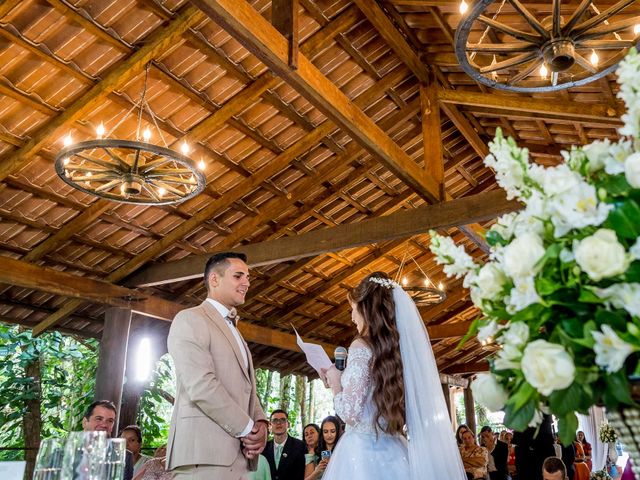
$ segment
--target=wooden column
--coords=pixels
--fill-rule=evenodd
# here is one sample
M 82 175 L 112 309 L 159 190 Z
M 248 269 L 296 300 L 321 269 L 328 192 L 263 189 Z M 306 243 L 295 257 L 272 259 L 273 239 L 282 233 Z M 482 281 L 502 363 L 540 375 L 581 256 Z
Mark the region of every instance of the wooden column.
M 466 424 L 473 433 L 476 434 L 476 427 L 475 404 L 471 388 L 469 387 L 464 388 L 465 419 Z
M 455 414 L 453 409 L 452 411 L 452 406 L 450 389 L 449 384 L 445 383 L 441 384 L 445 401 L 451 422 L 455 418 Z
M 116 422 L 112 434 L 116 435 L 118 431 L 118 420 L 123 388 L 129 333 L 132 313 L 130 309 L 111 308 L 106 311 L 102 338 L 100 344 L 98 367 L 96 375 L 96 383 L 95 396 L 96 400 L 104 399 L 113 401 L 116 406 Z

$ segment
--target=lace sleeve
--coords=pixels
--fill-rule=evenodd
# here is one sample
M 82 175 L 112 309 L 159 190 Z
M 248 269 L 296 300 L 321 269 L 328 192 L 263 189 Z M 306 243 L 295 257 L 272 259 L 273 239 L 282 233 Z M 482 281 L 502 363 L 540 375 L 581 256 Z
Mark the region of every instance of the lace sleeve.
M 337 415 L 345 422 L 350 425 L 355 425 L 359 420 L 363 411 L 370 387 L 370 362 L 372 355 L 371 349 L 364 347 L 350 347 L 347 366 L 343 373 L 341 380 L 342 391 L 334 397 L 334 407 Z

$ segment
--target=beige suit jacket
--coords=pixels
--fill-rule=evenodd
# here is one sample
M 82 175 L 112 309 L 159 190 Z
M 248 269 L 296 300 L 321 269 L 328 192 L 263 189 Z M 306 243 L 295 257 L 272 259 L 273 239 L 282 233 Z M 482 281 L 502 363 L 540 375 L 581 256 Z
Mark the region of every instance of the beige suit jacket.
M 168 470 L 187 465 L 202 465 L 231 466 L 241 450 L 240 435 L 246 427 L 250 419 L 259 420 L 265 417 L 256 394 L 255 376 L 250 352 L 244 341 L 250 368 L 245 368 L 243 358 L 237 342 L 229 327 L 213 305 L 206 301 L 199 306 L 179 312 L 172 323 L 168 337 L 168 350 L 174 361 L 177 380 L 177 393 L 174 406 L 167 449 L 167 466 Z M 248 470 L 256 470 L 257 458 L 248 463 Z

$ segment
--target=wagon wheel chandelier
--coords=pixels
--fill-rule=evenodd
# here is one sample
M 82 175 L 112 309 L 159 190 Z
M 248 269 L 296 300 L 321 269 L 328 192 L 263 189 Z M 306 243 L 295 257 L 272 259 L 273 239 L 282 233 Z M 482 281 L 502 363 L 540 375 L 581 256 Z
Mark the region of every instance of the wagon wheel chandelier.
M 416 305 L 421 306 L 431 305 L 440 303 L 446 299 L 446 293 L 441 282 L 436 288 L 436 286 L 419 264 L 407 249 L 394 278 L 397 283 L 401 283 L 403 288 L 411 297 Z M 403 271 L 406 264 L 407 257 L 413 261 L 423 276 L 422 284 L 415 284 L 410 283 L 406 276 L 403 275 Z
M 582 0 L 570 13 L 562 15 L 561 0 L 552 0 L 550 15 L 543 17 L 530 10 L 525 3 L 518 0 L 478 0 L 470 7 L 462 0 L 460 11 L 464 16 L 456 31 L 455 44 L 456 56 L 464 71 L 478 82 L 497 89 L 520 92 L 542 92 L 555 91 L 586 84 L 612 73 L 629 48 L 640 43 L 640 15 L 633 15 L 629 8 L 637 0 L 622 0 L 601 11 L 593 0 Z
M 189 148 L 186 142 L 181 143 L 181 153 L 169 148 L 158 125 L 156 117 L 146 99 L 147 84 L 149 65 L 146 66 L 143 90 L 139 101 L 107 133 L 102 122 L 96 129 L 97 139 L 74 143 L 70 135 L 65 136 L 64 147 L 55 158 L 55 171 L 64 182 L 83 192 L 113 201 L 132 204 L 163 205 L 182 202 L 199 194 L 205 188 L 204 163 L 201 159 L 198 163 L 187 156 Z M 137 115 L 137 125 L 134 140 L 110 138 L 115 130 L 131 115 Z M 150 143 L 153 128 L 165 146 Z M 151 121 L 143 130 L 142 118 L 146 110 Z

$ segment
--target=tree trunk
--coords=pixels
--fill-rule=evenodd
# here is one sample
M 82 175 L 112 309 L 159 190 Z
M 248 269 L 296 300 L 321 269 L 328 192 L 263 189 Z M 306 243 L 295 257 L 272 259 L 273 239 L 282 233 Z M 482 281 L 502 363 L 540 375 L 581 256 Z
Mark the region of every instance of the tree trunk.
M 26 410 L 23 419 L 23 431 L 24 437 L 26 466 L 25 473 L 25 480 L 30 480 L 32 477 L 36 459 L 41 439 L 41 430 L 42 426 L 41 407 L 42 392 L 41 383 L 41 367 L 42 357 L 38 351 L 38 356 L 25 365 L 25 377 L 34 379 L 30 389 L 34 394 L 32 399 L 26 400 Z
M 299 409 L 301 422 L 303 428 L 308 422 L 308 418 L 306 406 L 306 377 L 300 376 L 296 376 L 296 404 Z
M 309 382 L 308 404 L 307 411 L 309 423 L 314 422 L 315 418 L 315 409 L 314 388 L 314 384 L 313 382 Z
M 262 407 L 265 411 L 269 410 L 269 399 L 270 399 L 273 386 L 273 371 L 268 369 L 266 383 L 262 398 L 260 399 Z
M 288 412 L 291 401 L 291 375 L 289 375 L 280 378 L 280 403 L 279 408 L 283 410 Z

